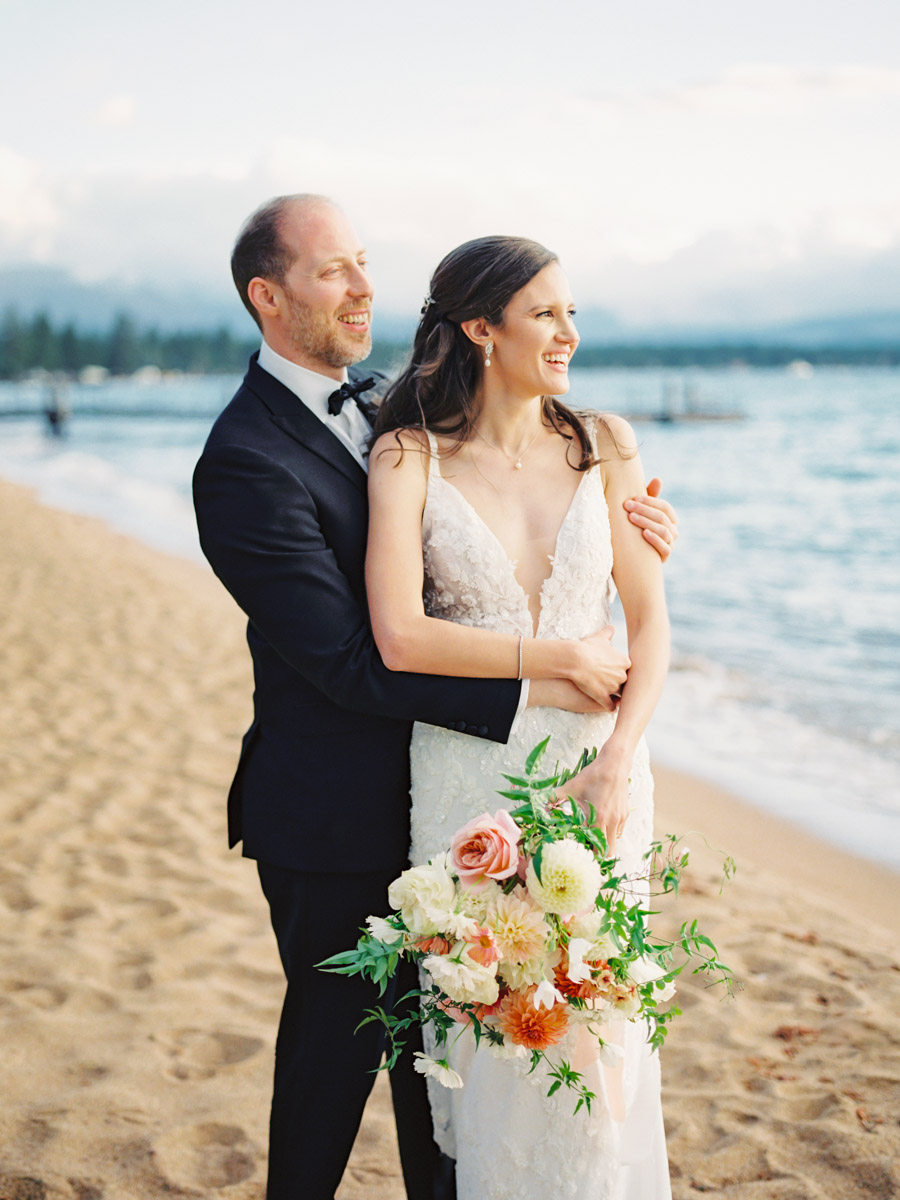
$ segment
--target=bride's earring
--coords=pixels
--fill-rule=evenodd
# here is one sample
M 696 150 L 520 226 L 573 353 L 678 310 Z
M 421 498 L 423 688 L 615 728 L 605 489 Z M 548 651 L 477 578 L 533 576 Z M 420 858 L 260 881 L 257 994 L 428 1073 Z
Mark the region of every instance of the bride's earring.
M 484 347 L 485 357 L 485 367 L 491 367 L 491 355 L 493 354 L 494 344 L 492 340 L 488 340 Z

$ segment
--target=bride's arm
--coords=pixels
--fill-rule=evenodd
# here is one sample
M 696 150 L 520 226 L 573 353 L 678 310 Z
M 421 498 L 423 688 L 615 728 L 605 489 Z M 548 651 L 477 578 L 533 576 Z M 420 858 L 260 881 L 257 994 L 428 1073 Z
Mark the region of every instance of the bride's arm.
M 423 604 L 422 516 L 425 503 L 429 457 L 427 442 L 415 430 L 384 434 L 373 446 L 369 460 L 370 521 L 366 565 L 366 581 L 373 634 L 384 663 L 389 669 L 408 672 L 489 678 L 517 678 L 519 662 L 519 636 L 482 629 L 426 616 Z M 617 690 L 624 675 L 619 658 L 596 642 L 524 638 L 522 646 L 522 677 L 533 679 L 568 679 L 599 702 L 609 704 L 609 694 Z
M 619 448 L 631 457 L 621 457 L 612 442 L 600 448 L 606 496 L 610 516 L 614 565 L 613 577 L 626 617 L 631 666 L 619 706 L 615 728 L 594 763 L 567 785 L 566 792 L 594 805 L 600 826 L 612 841 L 621 833 L 628 815 L 628 778 L 637 744 L 655 708 L 664 684 L 669 662 L 669 630 L 660 557 L 629 521 L 622 501 L 644 488 L 643 472 L 633 433 L 627 422 L 614 416 L 606 419 Z

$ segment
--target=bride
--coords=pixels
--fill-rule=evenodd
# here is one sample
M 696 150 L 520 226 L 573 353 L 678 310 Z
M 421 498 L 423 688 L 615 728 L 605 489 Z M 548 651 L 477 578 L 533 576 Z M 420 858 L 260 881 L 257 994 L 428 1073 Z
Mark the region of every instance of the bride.
M 424 862 L 447 848 L 454 831 L 473 817 L 498 807 L 502 772 L 520 773 L 527 753 L 549 733 L 551 759 L 573 765 L 584 747 L 600 747 L 596 761 L 566 787 L 566 793 L 594 806 L 599 823 L 628 871 L 639 875 L 652 833 L 652 783 L 643 733 L 662 689 L 668 661 L 668 628 L 659 557 L 630 521 L 622 503 L 645 488 L 632 430 L 622 418 L 575 412 L 558 399 L 569 390 L 568 367 L 578 343 L 568 283 L 555 255 L 525 238 L 489 237 L 466 243 L 447 255 L 434 273 L 408 367 L 391 388 L 380 410 L 369 470 L 370 510 L 367 583 L 374 636 L 386 664 L 395 670 L 491 677 L 568 677 L 599 701 L 592 715 L 536 707 L 521 711 L 506 746 L 425 724 L 415 726 L 412 743 L 412 862 Z M 452 1092 L 429 1081 L 436 1141 L 456 1162 L 458 1200 L 542 1200 L 548 1194 L 580 1200 L 667 1200 L 670 1196 L 656 1054 L 650 1052 L 642 1024 L 611 1023 L 603 1037 L 622 1047 L 617 1067 L 605 1066 L 589 1055 L 579 1065 L 596 1096 L 590 1114 L 576 1114 L 565 1090 L 548 1099 L 546 1080 L 520 1060 L 499 1061 L 467 1033 L 455 1042 L 450 1061 L 465 1084 Z M 618 658 L 605 639 L 613 582 L 622 600 L 628 630 L 628 659 Z M 617 711 L 602 711 L 604 684 L 628 668 Z M 561 1047 L 577 1060 L 578 1047 Z

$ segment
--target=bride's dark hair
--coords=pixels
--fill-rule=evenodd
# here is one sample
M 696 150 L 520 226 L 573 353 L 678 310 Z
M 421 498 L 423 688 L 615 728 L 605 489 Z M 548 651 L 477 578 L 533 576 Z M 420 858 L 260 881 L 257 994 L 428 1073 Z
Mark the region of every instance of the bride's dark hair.
M 474 405 L 475 390 L 483 369 L 481 349 L 462 330 L 461 323 L 481 317 L 493 327 L 502 327 L 507 306 L 512 297 L 549 264 L 558 261 L 557 255 L 532 240 L 517 237 L 489 236 L 469 241 L 450 252 L 435 269 L 413 344 L 410 362 L 386 393 L 375 422 L 375 434 L 406 428 L 430 429 L 456 438 L 451 454 L 473 435 L 476 412 Z M 543 396 L 542 419 L 568 441 L 577 443 L 580 451 L 575 468 L 584 471 L 597 463 L 583 420 L 554 397 Z

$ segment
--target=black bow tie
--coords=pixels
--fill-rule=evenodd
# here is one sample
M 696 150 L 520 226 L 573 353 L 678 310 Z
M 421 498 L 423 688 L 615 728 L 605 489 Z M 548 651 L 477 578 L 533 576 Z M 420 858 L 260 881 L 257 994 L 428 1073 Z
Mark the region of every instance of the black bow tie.
M 374 387 L 376 381 L 374 377 L 369 377 L 357 383 L 346 382 L 328 396 L 327 407 L 330 415 L 339 415 L 345 402 L 352 399 L 358 406 L 365 416 L 369 417 L 372 410 L 371 404 L 365 401 L 360 401 L 360 394 Z

